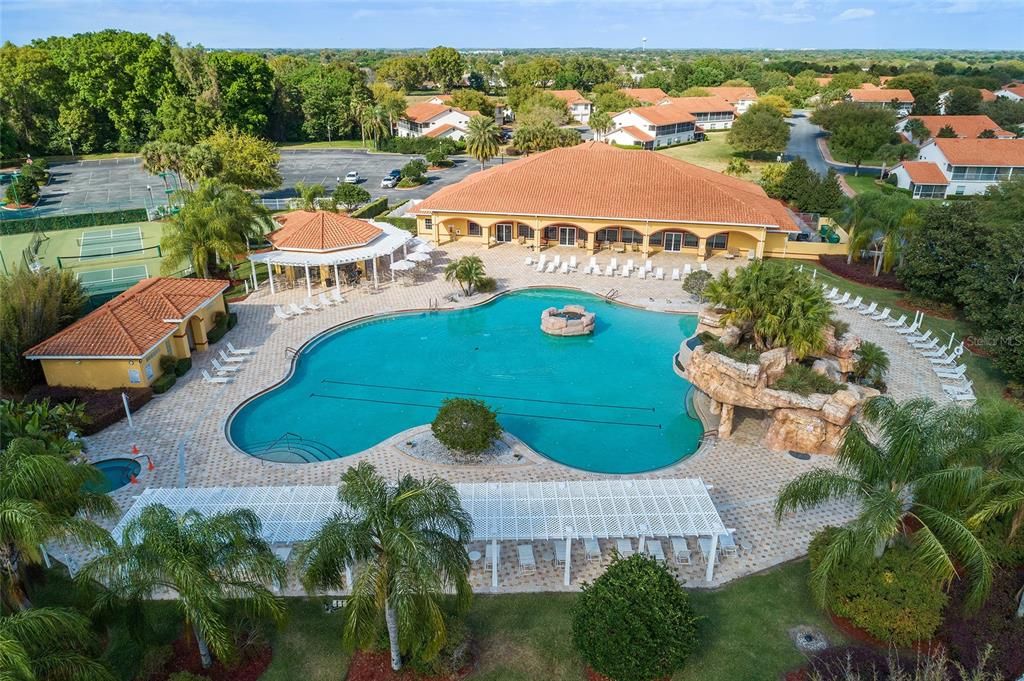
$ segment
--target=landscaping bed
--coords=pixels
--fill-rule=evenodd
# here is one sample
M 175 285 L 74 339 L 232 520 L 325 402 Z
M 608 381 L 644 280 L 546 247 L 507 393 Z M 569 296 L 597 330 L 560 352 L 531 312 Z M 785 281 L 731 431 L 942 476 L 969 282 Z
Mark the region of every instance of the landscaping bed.
M 457 681 L 465 678 L 472 672 L 472 665 L 468 665 L 457 672 L 438 676 L 425 675 L 419 674 L 410 669 L 404 669 L 396 673 L 391 668 L 389 651 L 357 651 L 350 660 L 346 681 Z
M 848 264 L 845 256 L 837 255 L 823 255 L 819 257 L 820 263 L 833 274 L 858 283 L 875 287 L 898 291 L 906 290 L 902 283 L 894 273 L 880 273 L 876 278 L 873 263 L 869 261 L 855 261 Z
M 125 418 L 124 404 L 121 396 L 122 392 L 128 395 L 129 406 L 133 413 L 150 401 L 153 397 L 153 390 L 149 388 L 121 388 L 109 390 L 94 390 L 82 388 L 40 385 L 32 387 L 25 396 L 25 401 L 34 401 L 49 398 L 53 404 L 75 401 L 85 404 L 85 411 L 89 421 L 82 429 L 82 435 L 92 435 L 101 431 Z

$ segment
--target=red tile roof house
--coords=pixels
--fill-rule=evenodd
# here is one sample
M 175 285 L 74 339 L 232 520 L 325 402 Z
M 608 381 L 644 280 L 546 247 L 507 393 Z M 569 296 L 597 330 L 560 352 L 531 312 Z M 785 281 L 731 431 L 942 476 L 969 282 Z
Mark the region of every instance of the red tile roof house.
M 612 120 L 615 126 L 611 133 L 602 136 L 601 140 L 625 146 L 635 146 L 650 149 L 693 141 L 696 137 L 698 130 L 695 116 L 681 106 L 667 106 L 658 105 L 631 108 L 613 115 Z
M 669 96 L 661 88 L 621 88 L 617 91 L 644 104 L 655 104 Z
M 741 115 L 747 111 L 752 105 L 758 101 L 758 95 L 753 87 L 745 86 L 721 86 L 703 88 L 714 96 L 720 97 L 732 105 L 735 109 L 737 115 Z
M 937 136 L 940 130 L 947 126 L 951 127 L 959 138 L 978 138 L 983 131 L 990 130 L 994 132 L 997 138 L 1006 139 L 1012 139 L 1017 136 L 1011 132 L 1001 129 L 992 119 L 985 115 L 965 115 L 961 116 L 910 116 L 897 123 L 896 130 L 901 133 L 914 144 L 923 144 L 929 139 Z M 911 120 L 920 120 L 928 129 L 931 134 L 927 139 L 914 139 L 908 127 Z
M 548 92 L 556 97 L 565 101 L 569 109 L 570 116 L 580 123 L 587 124 L 592 113 L 593 106 L 591 101 L 584 97 L 576 90 L 549 90 Z
M 894 109 L 900 117 L 908 116 L 912 109 L 914 101 L 912 93 L 906 89 L 889 89 L 885 88 L 875 89 L 848 89 L 845 100 L 863 106 L 873 107 L 890 108 Z
M 917 161 L 902 163 L 894 167 L 892 173 L 897 177 L 897 186 L 912 191 L 915 198 L 940 198 L 948 196 L 956 196 L 984 194 L 989 187 L 999 182 L 1024 175 L 1024 139 L 981 139 L 935 138 L 921 148 Z
M 141 281 L 74 323 L 26 351 L 25 358 L 40 361 L 48 385 L 106 389 L 150 386 L 162 373 L 159 360 L 164 356 L 182 359 L 190 357 L 193 351 L 205 351 L 208 347 L 208 333 L 227 310 L 223 294 L 230 284 L 226 280 L 150 278 Z
M 1006 85 L 993 93 L 997 97 L 1002 97 L 1007 98 L 1013 101 L 1020 101 L 1024 100 L 1024 84 L 1016 83 Z
M 430 101 L 410 105 L 396 124 L 396 135 L 400 137 L 416 137 L 420 136 L 437 137 L 448 137 L 459 140 L 465 136 L 469 120 L 479 112 L 465 111 L 447 104 Z
M 666 98 L 657 106 L 674 106 L 693 115 L 696 119 L 697 125 L 704 131 L 730 129 L 736 116 L 736 108 L 722 97 L 711 95 L 713 96 Z

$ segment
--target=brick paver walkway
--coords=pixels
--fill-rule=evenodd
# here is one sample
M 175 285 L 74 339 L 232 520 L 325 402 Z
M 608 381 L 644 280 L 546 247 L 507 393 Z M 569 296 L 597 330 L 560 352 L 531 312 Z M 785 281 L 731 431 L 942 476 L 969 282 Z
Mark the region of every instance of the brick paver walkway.
M 135 443 L 155 460 L 156 470 L 143 473 L 139 483 L 114 494 L 120 505 L 126 508 L 142 486 L 175 487 L 183 477 L 188 486 L 291 485 L 336 484 L 342 471 L 356 461 L 369 460 L 385 475 L 438 475 L 453 481 L 523 480 L 530 481 L 593 479 L 603 476 L 572 469 L 538 456 L 523 465 L 481 467 L 434 464 L 406 455 L 387 441 L 359 454 L 324 463 L 280 464 L 260 460 L 235 450 L 224 437 L 225 423 L 232 411 L 248 397 L 281 381 L 292 364 L 286 349 L 298 347 L 321 331 L 360 317 L 392 311 L 429 308 L 435 301 L 448 308 L 473 304 L 485 298 L 445 300 L 458 289 L 439 274 L 446 260 L 470 253 L 483 257 L 488 274 L 497 278 L 501 290 L 540 285 L 564 285 L 599 294 L 617 288 L 619 301 L 659 310 L 695 312 L 699 307 L 668 274 L 692 259 L 666 254 L 654 256 L 654 266 L 666 267 L 666 280 L 537 273 L 522 263 L 529 253 L 524 247 L 510 244 L 486 250 L 474 245 L 447 244 L 434 253 L 433 277 L 414 285 L 386 282 L 378 292 L 347 291 L 347 303 L 285 321 L 273 318 L 273 305 L 305 300 L 305 286 L 270 294 L 265 284 L 245 301 L 233 305 L 240 323 L 227 337 L 236 347 L 249 346 L 259 349 L 229 385 L 204 384 L 199 370 L 210 367 L 209 353 L 195 355 L 193 370 L 166 394 L 158 397 L 136 414 L 134 431 L 123 421 L 88 439 L 88 455 L 94 459 L 126 455 Z M 826 524 L 842 522 L 850 517 L 851 508 L 837 503 L 787 517 L 777 526 L 771 513 L 776 491 L 788 480 L 817 466 L 831 466 L 831 458 L 816 456 L 805 462 L 759 445 L 764 426 L 760 419 L 738 416 L 735 435 L 728 440 L 710 440 L 696 454 L 671 467 L 647 474 L 652 477 L 699 477 L 714 488 L 710 491 L 727 525 L 736 528 L 737 541 L 752 545 L 752 552 L 723 560 L 716 571 L 714 585 L 804 555 L 811 533 Z M 894 332 L 855 313 L 843 310 L 836 313 L 851 324 L 852 331 L 885 347 L 891 356 L 890 393 L 900 399 L 923 395 L 941 398 L 941 385 L 922 359 Z M 562 569 L 544 559 L 554 551 L 550 545 L 537 544 L 538 574 L 521 577 L 516 569 L 514 542 L 502 547 L 500 591 L 562 590 Z M 601 566 L 584 562 L 580 542 L 573 553 L 573 590 L 581 579 L 595 577 Z M 704 585 L 702 566 L 682 567 L 679 573 L 694 585 Z M 480 562 L 472 573 L 477 588 L 489 588 L 489 570 L 485 573 Z M 583 267 L 590 257 L 578 249 L 551 249 L 547 253 L 575 254 Z M 716 258 L 708 263 L 714 273 L 738 262 Z M 629 256 L 642 263 L 639 254 L 616 255 L 622 264 Z M 611 256 L 604 253 L 598 261 L 606 264 Z

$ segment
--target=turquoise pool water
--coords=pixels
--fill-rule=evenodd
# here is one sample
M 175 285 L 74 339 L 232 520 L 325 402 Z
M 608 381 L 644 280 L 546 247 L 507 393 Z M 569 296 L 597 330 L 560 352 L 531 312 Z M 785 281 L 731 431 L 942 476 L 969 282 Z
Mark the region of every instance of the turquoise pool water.
M 106 493 L 114 491 L 130 483 L 132 475 L 138 476 L 141 470 L 141 465 L 137 460 L 125 458 L 114 458 L 99 461 L 93 465 L 103 474 L 102 482 L 85 484 L 86 489 L 95 493 Z
M 460 311 L 408 314 L 383 317 L 332 331 L 306 345 L 297 360 L 294 372 L 286 382 L 244 404 L 228 423 L 228 434 L 237 447 L 256 457 L 283 462 L 307 462 L 333 459 L 362 451 L 407 428 L 431 422 L 444 397 L 477 397 L 496 409 L 503 427 L 543 455 L 577 469 L 610 473 L 636 473 L 667 466 L 696 451 L 701 435 L 702 425 L 687 413 L 685 395 L 690 386 L 673 372 L 671 362 L 680 342 L 694 332 L 696 317 L 645 311 L 618 305 L 581 292 L 556 289 L 536 289 L 507 294 L 485 305 Z M 588 337 L 550 337 L 539 330 L 540 316 L 545 307 L 579 303 L 598 314 L 595 333 Z

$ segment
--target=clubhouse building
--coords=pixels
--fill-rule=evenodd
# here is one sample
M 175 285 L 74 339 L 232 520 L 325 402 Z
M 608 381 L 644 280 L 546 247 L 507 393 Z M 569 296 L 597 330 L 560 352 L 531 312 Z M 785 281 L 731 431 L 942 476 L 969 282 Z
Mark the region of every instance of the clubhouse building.
M 598 142 L 588 142 L 572 147 L 554 149 L 477 173 L 430 196 L 415 207 L 418 236 L 440 244 L 455 241 L 477 242 L 486 247 L 516 243 L 539 249 L 550 246 L 574 247 L 593 253 L 603 249 L 640 252 L 645 256 L 659 252 L 688 254 L 701 260 L 723 252 L 751 257 L 817 257 L 819 253 L 845 252 L 845 245 L 790 241 L 800 230 L 792 213 L 779 201 L 769 198 L 760 186 L 662 155 L 621 149 Z

